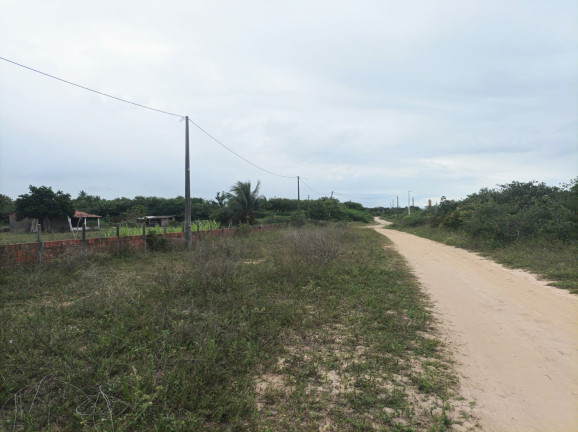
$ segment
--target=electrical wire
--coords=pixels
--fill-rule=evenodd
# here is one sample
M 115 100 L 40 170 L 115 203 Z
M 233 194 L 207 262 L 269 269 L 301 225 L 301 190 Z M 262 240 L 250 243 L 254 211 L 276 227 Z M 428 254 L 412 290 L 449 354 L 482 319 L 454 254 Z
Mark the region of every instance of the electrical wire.
M 219 140 L 200 126 L 190 119 L 189 118 L 189 122 L 200 130 L 206 135 L 221 146 L 241 159 L 247 163 L 269 174 L 280 177 L 285 178 L 289 178 L 293 179 L 298 177 L 296 176 L 288 176 L 276 173 L 268 170 L 250 161 L 233 150 L 224 144 Z
M 323 196 L 327 196 L 327 194 L 324 194 L 319 192 L 308 185 L 303 179 L 304 178 L 300 178 L 300 182 L 304 184 L 309 190 L 315 193 L 321 197 Z
M 93 89 L 58 77 L 41 71 L 25 65 L 16 62 L 0 56 L 0 60 L 8 62 L 23 68 L 37 73 L 54 79 L 83 89 L 100 95 L 120 101 L 129 104 L 150 110 L 169 115 L 181 118 L 185 118 L 182 115 L 162 110 L 141 104 L 124 99 L 105 93 Z
M 392 195 L 387 196 L 383 195 L 375 197 L 369 197 L 361 195 L 346 194 L 344 193 L 338 192 L 334 192 L 334 194 L 340 196 L 344 198 L 355 199 L 361 199 L 369 201 L 380 200 L 384 200 L 388 198 L 390 198 L 394 195 Z M 375 194 L 370 194 L 373 195 L 377 195 Z
M 15 65 L 34 72 L 59 81 L 112 99 L 160 113 L 177 117 L 181 119 L 185 119 L 185 116 L 134 102 L 108 94 L 61 78 L 22 64 L 0 56 L 0 60 L 2 60 Z M 269 174 L 280 177 L 287 178 L 297 178 L 297 176 L 289 176 L 278 174 L 261 167 L 245 158 L 228 147 L 200 126 L 190 119 L 189 122 L 200 130 L 206 135 L 223 147 L 247 163 Z

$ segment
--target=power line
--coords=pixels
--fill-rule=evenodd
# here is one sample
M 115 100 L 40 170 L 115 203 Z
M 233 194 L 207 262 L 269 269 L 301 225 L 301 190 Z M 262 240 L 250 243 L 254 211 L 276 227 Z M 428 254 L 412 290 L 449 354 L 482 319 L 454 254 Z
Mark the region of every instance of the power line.
M 339 192 L 335 192 L 334 194 L 345 198 L 354 199 L 360 199 L 370 201 L 379 200 L 383 200 L 394 196 L 396 195 L 380 195 L 376 197 L 369 197 L 362 195 L 347 194 Z M 370 194 L 373 195 L 378 195 L 376 194 Z
M 189 122 L 200 130 L 206 135 L 221 146 L 241 159 L 247 163 L 269 174 L 280 177 L 285 178 L 289 178 L 293 179 L 298 177 L 296 176 L 288 176 L 272 172 L 250 161 L 233 150 L 224 144 L 219 140 L 200 126 L 191 120 L 189 118 Z
M 185 116 L 141 104 L 124 99 L 96 90 L 61 78 L 41 71 L 0 56 L 0 59 L 15 65 L 42 75 L 91 92 L 129 104 L 161 113 L 185 119 Z M 273 172 L 261 167 L 245 158 L 228 147 L 193 121 L 189 119 L 189 122 L 196 127 L 213 140 L 226 149 L 241 159 L 255 167 L 272 175 L 285 178 L 298 178 L 295 176 L 287 176 L 276 173 Z
M 0 56 L 0 59 L 26 69 L 62 82 L 66 83 L 97 94 L 120 101 L 129 104 L 150 110 L 169 115 L 181 118 L 185 117 L 182 115 L 166 111 L 155 108 L 141 104 L 124 99 L 78 84 L 41 71 L 25 65 L 16 62 Z
M 324 196 L 328 195 L 319 192 L 311 187 L 301 178 L 300 181 L 311 191 L 315 193 L 321 197 Z

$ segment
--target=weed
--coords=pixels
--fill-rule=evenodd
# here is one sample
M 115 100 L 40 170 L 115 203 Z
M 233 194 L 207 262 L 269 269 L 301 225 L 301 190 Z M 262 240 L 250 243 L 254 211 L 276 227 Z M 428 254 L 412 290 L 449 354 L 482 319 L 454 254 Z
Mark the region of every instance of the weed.
M 455 381 L 438 344 L 423 336 L 433 324 L 428 305 L 415 280 L 393 249 L 383 249 L 385 239 L 370 231 L 333 225 L 227 238 L 217 238 L 196 242 L 190 250 L 174 250 L 159 254 L 88 257 L 72 265 L 65 261 L 46 266 L 10 270 L 2 274 L 0 329 L 0 430 L 314 430 L 324 426 L 328 430 L 424 430 L 450 422 L 452 413 L 427 416 L 420 414 L 450 398 Z

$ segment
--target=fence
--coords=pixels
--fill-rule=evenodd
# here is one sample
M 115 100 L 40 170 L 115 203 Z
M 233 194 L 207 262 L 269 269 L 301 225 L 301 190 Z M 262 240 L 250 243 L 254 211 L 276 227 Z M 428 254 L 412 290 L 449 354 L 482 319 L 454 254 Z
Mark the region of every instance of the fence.
M 87 238 L 83 230 L 83 239 L 76 239 L 49 241 L 42 241 L 40 229 L 37 242 L 0 245 L 0 264 L 8 266 L 34 264 L 46 262 L 72 255 L 84 256 L 96 253 L 114 253 L 124 249 L 132 249 L 147 252 L 146 232 L 143 227 L 143 235 L 106 237 L 107 238 Z M 209 238 L 227 236 L 235 236 L 237 228 L 223 228 L 213 230 L 192 232 L 192 242 Z M 177 233 L 155 234 L 159 237 L 166 238 L 172 246 L 184 245 L 184 232 Z M 261 225 L 252 227 L 252 233 L 276 230 L 280 225 Z

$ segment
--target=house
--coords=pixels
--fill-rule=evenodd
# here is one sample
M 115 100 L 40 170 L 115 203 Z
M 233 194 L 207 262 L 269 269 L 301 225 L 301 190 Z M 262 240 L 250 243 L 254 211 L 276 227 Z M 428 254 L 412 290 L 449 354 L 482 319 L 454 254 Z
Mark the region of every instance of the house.
M 71 231 L 81 231 L 84 223 L 88 230 L 100 230 L 100 219 L 102 216 L 91 214 L 84 212 L 76 210 L 74 215 L 72 218 L 68 218 L 69 225 Z
M 146 226 L 151 227 L 159 226 L 164 227 L 169 226 L 169 222 L 174 221 L 176 217 L 173 215 L 169 215 L 165 216 L 147 216 L 136 219 L 140 222 L 145 222 Z

